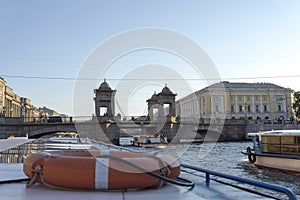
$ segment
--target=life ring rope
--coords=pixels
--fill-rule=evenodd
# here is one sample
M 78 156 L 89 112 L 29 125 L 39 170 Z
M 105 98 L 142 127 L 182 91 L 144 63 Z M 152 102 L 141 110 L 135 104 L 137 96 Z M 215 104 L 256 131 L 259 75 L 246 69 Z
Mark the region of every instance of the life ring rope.
M 248 159 L 250 163 L 255 163 L 256 161 L 256 155 L 253 153 L 252 152 L 250 147 L 247 147 L 246 152 L 247 156 L 248 154 Z
M 248 159 L 250 162 L 251 163 L 255 163 L 256 161 L 256 155 L 252 153 L 250 154 L 248 154 Z
M 163 185 L 164 181 L 165 182 L 176 185 L 186 187 L 190 187 L 191 190 L 195 185 L 195 183 L 191 181 L 178 177 L 175 179 L 171 179 L 166 176 L 170 173 L 170 171 L 168 167 L 167 167 L 161 159 L 154 156 L 152 157 L 154 157 L 159 160 L 159 161 L 163 167 L 160 170 L 162 174 L 158 174 L 151 171 L 149 171 L 142 167 L 136 164 L 122 158 L 115 156 L 107 154 L 106 154 L 95 157 L 98 159 L 99 158 L 107 158 L 115 160 L 141 171 L 142 172 L 160 180 L 160 184 L 159 187 Z M 74 190 L 76 189 L 67 188 L 54 185 L 48 183 L 44 180 L 42 167 L 39 165 L 37 165 L 34 170 L 33 169 L 34 174 L 33 178 L 25 185 L 28 187 L 30 187 L 36 183 L 38 176 L 39 176 L 42 183 L 47 187 L 55 189 L 66 190 Z
M 30 181 L 26 183 L 26 187 L 28 188 L 35 184 L 37 180 L 38 177 L 40 177 L 40 179 L 43 185 L 52 189 L 64 190 L 68 190 L 73 191 L 76 189 L 62 187 L 50 184 L 45 181 L 43 176 L 42 173 L 43 175 L 42 167 L 39 165 L 38 164 L 35 168 L 34 172 L 35 172 L 34 176 L 33 177 Z

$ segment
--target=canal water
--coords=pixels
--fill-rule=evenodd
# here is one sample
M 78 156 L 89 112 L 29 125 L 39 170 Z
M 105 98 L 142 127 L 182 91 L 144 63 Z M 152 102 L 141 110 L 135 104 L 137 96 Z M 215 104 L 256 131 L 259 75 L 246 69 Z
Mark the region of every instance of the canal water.
M 203 168 L 225 173 L 237 176 L 256 180 L 270 183 L 285 186 L 289 188 L 296 193 L 297 196 L 300 200 L 300 175 L 293 175 L 274 170 L 262 169 L 258 168 L 254 165 L 250 163 L 245 155 L 240 152 L 244 150 L 249 146 L 252 146 L 252 142 L 220 142 L 218 143 L 192 144 L 186 145 L 180 145 L 180 147 L 172 147 L 172 145 L 162 151 L 168 151 L 172 154 L 179 150 L 179 156 L 182 163 L 193 165 Z M 280 195 L 276 194 L 271 191 L 263 191 L 263 192 L 273 196 L 275 196 L 279 199 L 284 198 Z M 250 186 L 248 187 L 255 190 L 255 188 Z M 149 148 L 147 151 L 151 151 Z

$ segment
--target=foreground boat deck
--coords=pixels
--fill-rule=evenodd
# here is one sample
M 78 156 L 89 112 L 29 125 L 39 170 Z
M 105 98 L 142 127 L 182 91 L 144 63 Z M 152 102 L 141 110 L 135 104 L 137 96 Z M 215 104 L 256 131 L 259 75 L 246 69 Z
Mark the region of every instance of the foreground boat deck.
M 243 199 L 247 200 L 269 199 L 258 195 L 240 190 L 217 182 L 211 181 L 209 188 L 205 186 L 205 179 L 198 177 L 199 181 L 191 191 L 183 187 L 166 184 L 163 188 L 155 189 L 156 188 L 141 190 L 119 191 L 111 191 L 107 192 L 103 191 L 58 190 L 48 188 L 42 185 L 37 184 L 29 188 L 26 188 L 25 182 L 8 183 L 0 184 L 0 189 L 1 199 L 12 200 L 38 200 L 42 199 L 44 200 L 61 199 L 65 198 L 66 199 L 79 200 L 83 199 L 92 200 L 106 199 L 123 200 L 152 200 L 157 199 L 172 200 L 181 199 L 179 200 L 196 199 L 223 199 Z M 12 180 L 26 178 L 22 170 L 22 164 L 8 164 L 0 163 L 0 181 Z

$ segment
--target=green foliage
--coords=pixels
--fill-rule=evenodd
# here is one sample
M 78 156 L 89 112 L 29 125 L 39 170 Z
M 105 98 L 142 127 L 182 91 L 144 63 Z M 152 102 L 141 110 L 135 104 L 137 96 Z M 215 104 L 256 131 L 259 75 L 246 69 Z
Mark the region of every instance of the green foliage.
M 295 102 L 293 104 L 293 108 L 295 112 L 295 114 L 298 120 L 299 118 L 300 120 L 300 91 L 296 91 L 298 92 L 294 92 Z

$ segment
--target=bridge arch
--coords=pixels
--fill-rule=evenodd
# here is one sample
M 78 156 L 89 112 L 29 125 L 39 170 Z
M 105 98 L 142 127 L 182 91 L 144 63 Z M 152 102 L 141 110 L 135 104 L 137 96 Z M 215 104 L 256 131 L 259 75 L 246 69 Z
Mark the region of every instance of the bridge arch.
M 45 127 L 41 127 L 38 129 L 32 130 L 28 132 L 28 138 L 39 138 L 43 136 L 48 135 L 55 133 L 62 132 L 73 132 L 77 133 L 75 126 L 69 126 L 55 125 L 57 126 Z

